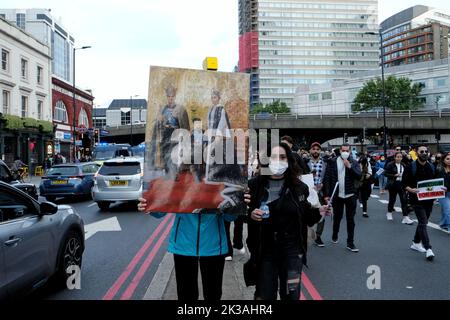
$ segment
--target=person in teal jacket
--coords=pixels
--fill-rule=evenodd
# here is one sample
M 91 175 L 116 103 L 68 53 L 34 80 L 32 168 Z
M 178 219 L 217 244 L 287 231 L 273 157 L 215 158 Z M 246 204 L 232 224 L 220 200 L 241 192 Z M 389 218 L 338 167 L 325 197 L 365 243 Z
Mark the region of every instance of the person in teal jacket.
M 190 213 L 176 214 L 170 237 L 168 251 L 174 254 L 174 260 L 178 299 L 184 301 L 189 301 L 198 300 L 199 295 L 198 286 L 198 270 L 199 264 L 202 280 L 203 294 L 205 301 L 217 301 L 221 299 L 222 293 L 222 285 L 225 257 L 229 251 L 225 227 L 225 221 L 233 221 L 238 217 L 235 215 L 229 215 L 216 212 L 208 212 L 204 210 L 197 213 Z M 146 199 L 140 199 L 138 206 L 139 211 L 144 212 L 147 205 Z M 165 213 L 149 213 L 153 216 L 159 218 L 165 216 Z

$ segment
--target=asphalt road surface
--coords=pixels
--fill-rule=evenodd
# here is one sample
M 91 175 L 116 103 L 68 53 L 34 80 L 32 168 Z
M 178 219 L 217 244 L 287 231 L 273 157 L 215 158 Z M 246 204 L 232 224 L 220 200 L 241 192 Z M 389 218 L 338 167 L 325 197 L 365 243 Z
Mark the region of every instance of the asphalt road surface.
M 374 189 L 374 197 L 369 200 L 369 218 L 363 218 L 359 203 L 356 218 L 355 243 L 360 250 L 359 254 L 346 250 L 346 230 L 345 217 L 342 222 L 338 245 L 331 243 L 331 218 L 327 218 L 324 234 L 322 238 L 326 245 L 323 249 L 313 245 L 309 247 L 308 260 L 309 268 L 304 269 L 306 276 L 303 280 L 303 299 L 309 300 L 334 299 L 375 299 L 379 300 L 408 299 L 450 299 L 450 235 L 434 225 L 428 227 L 431 243 L 436 256 L 433 262 L 426 261 L 425 255 L 410 249 L 416 225 L 412 226 L 401 224 L 402 213 L 394 213 L 394 221 L 386 221 L 387 201 L 387 194 L 377 198 L 378 191 Z M 88 231 L 81 275 L 81 289 L 69 290 L 61 290 L 49 285 L 44 286 L 30 296 L 34 299 L 66 300 L 131 299 L 142 299 L 167 249 L 168 239 L 174 215 L 168 215 L 159 219 L 136 212 L 136 204 L 116 204 L 111 206 L 109 212 L 101 212 L 92 200 L 83 199 L 63 200 L 56 202 L 71 204 L 82 216 Z M 435 205 L 430 221 L 437 225 L 440 218 L 440 207 Z M 415 219 L 414 213 L 410 217 Z

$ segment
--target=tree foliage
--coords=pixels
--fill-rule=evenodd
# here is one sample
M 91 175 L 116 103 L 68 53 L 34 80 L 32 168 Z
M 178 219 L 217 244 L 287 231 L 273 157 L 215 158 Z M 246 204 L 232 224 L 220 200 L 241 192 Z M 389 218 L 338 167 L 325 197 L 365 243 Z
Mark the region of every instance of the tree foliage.
M 399 110 L 417 110 L 424 107 L 424 102 L 419 97 L 423 87 L 417 83 L 414 84 L 409 78 L 397 78 L 393 76 L 389 76 L 385 81 L 385 102 L 386 110 L 398 111 Z M 356 112 L 361 111 L 367 111 L 383 107 L 383 84 L 381 78 L 367 81 L 363 88 L 358 93 L 352 105 L 352 111 Z
M 262 104 L 258 104 L 251 108 L 250 114 L 254 114 L 265 113 L 277 114 L 286 113 L 290 113 L 290 109 L 285 102 L 281 102 L 280 100 L 277 100 L 269 104 L 264 105 Z

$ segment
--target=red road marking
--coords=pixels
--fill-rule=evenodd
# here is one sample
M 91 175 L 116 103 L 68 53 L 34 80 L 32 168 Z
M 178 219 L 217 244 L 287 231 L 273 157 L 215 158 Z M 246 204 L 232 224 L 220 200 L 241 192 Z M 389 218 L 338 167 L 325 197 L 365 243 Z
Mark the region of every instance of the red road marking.
M 173 218 L 171 215 L 167 215 L 143 246 L 141 248 L 126 268 L 113 285 L 108 291 L 103 298 L 103 300 L 112 300 L 129 276 L 146 252 L 160 232 L 163 229 L 167 222 Z
M 304 294 L 303 293 L 302 291 L 300 294 L 300 300 L 307 300 Z
M 313 299 L 314 300 L 323 300 L 323 299 L 319 293 L 310 280 L 304 272 L 302 274 L 302 282 L 309 293 Z
M 155 256 L 160 249 L 164 241 L 167 237 L 172 227 L 169 223 L 166 229 L 157 242 L 142 265 L 126 290 L 121 297 L 120 300 L 129 300 L 132 296 L 143 277 L 153 261 Z

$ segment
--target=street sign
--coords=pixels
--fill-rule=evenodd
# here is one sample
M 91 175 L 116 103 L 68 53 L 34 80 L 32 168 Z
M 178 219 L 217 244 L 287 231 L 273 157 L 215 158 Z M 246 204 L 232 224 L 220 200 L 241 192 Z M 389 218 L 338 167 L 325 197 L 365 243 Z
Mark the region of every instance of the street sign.
M 82 146 L 82 141 L 80 140 L 76 140 L 75 145 L 78 146 Z

